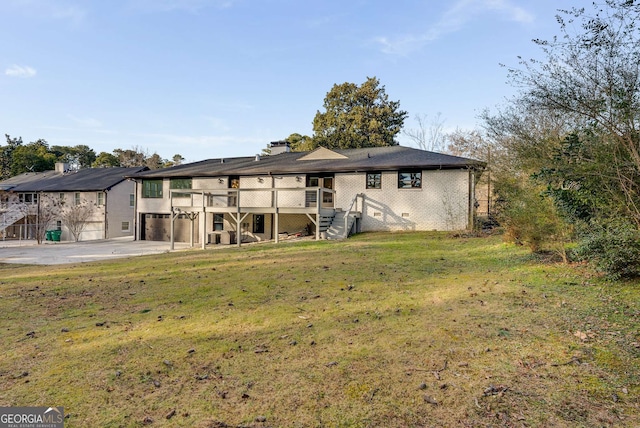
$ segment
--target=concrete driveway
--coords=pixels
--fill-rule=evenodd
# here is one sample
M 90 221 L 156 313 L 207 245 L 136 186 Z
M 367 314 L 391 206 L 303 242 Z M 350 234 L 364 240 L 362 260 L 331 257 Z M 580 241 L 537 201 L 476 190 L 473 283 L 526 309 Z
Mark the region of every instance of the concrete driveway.
M 170 243 L 157 241 L 134 241 L 131 237 L 105 240 L 97 240 L 77 242 L 48 242 L 38 245 L 33 240 L 13 241 L 0 241 L 0 263 L 30 264 L 45 265 L 76 263 L 132 257 L 143 255 L 164 253 L 169 251 Z M 175 243 L 175 250 L 189 249 L 189 244 L 183 243 Z

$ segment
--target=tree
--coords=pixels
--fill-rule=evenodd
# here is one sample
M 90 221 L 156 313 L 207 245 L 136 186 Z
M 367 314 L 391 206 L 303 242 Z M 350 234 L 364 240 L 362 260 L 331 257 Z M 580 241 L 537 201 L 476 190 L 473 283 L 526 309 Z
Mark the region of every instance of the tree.
M 73 147 L 69 146 L 52 146 L 50 150 L 56 155 L 58 161 L 67 163 L 71 165 L 73 169 L 90 168 L 96 159 L 95 151 L 86 145 L 77 145 Z
M 177 166 L 181 165 L 184 161 L 185 159 L 182 155 L 178 154 L 174 154 L 174 155 L 172 158 L 172 160 L 168 166 Z
M 298 133 L 293 133 L 284 140 L 290 143 L 290 147 L 292 151 L 296 152 L 305 151 L 309 151 L 313 150 L 318 147 L 313 138 L 306 135 L 302 135 Z
M 87 202 L 85 199 L 76 204 L 68 204 L 61 207 L 60 211 L 61 221 L 69 230 L 76 243 L 80 240 L 81 235 L 95 211 L 97 205 Z
M 403 134 L 410 138 L 415 143 L 419 149 L 423 150 L 441 152 L 445 150 L 445 148 L 447 137 L 443 131 L 444 121 L 441 117 L 441 113 L 439 113 L 428 122 L 428 115 L 416 115 L 415 119 L 418 125 L 417 129 L 410 129 L 403 131 Z
M 26 214 L 35 217 L 35 235 L 38 244 L 41 244 L 45 239 L 46 233 L 50 226 L 58 216 L 60 208 L 59 201 L 51 196 L 44 194 L 38 194 L 38 198 L 37 205 L 34 207 L 23 205 L 23 209 Z
M 9 178 L 12 176 L 13 152 L 15 149 L 23 144 L 21 137 L 15 138 L 11 138 L 9 134 L 5 134 L 7 145 L 5 146 L 0 146 L 0 180 L 4 180 Z
M 42 138 L 37 141 L 16 146 L 12 151 L 11 158 L 11 175 L 14 176 L 26 172 L 40 172 L 54 169 L 55 163 L 57 159 L 55 154 L 50 151 L 47 142 Z
M 574 130 L 582 148 L 572 156 L 556 157 L 555 161 L 564 161 L 564 168 L 554 168 L 554 181 L 561 182 L 564 174 L 575 176 L 595 161 L 603 168 L 591 169 L 591 173 L 608 183 L 606 190 L 612 202 L 623 204 L 619 207 L 640 229 L 640 29 L 637 24 L 640 19 L 640 4 L 627 0 L 606 0 L 593 4 L 595 10 L 591 15 L 584 9 L 561 10 L 557 18 L 560 25 L 561 37 L 550 40 L 535 40 L 547 58 L 543 61 L 535 60 L 521 61 L 521 68 L 509 70 L 515 84 L 524 88 L 517 102 L 550 115 L 560 115 Z M 590 180 L 595 186 L 593 192 L 601 191 L 596 184 L 600 180 Z
M 317 112 L 313 122 L 314 135 L 313 140 L 315 145 L 330 148 L 351 148 L 389 146 L 398 144 L 395 138 L 402 128 L 408 113 L 399 109 L 400 105 L 399 101 L 389 101 L 388 96 L 377 78 L 368 78 L 361 86 L 351 83 L 335 84 L 327 94 L 323 105 L 326 112 Z
M 117 156 L 106 152 L 101 152 L 96 158 L 92 164 L 92 167 L 96 168 L 103 167 L 120 167 L 120 162 Z
M 120 166 L 125 167 L 146 166 L 152 169 L 158 169 L 171 166 L 174 164 L 173 163 L 161 157 L 156 153 L 151 154 L 146 150 L 139 147 L 134 147 L 131 149 L 115 149 L 113 152 L 117 158 Z M 184 159 L 181 155 L 177 154 L 172 159 L 180 161 Z
M 130 149 L 117 149 L 113 150 L 113 153 L 118 159 L 120 166 L 127 167 L 144 166 L 147 158 L 147 153 L 140 148 L 136 147 Z

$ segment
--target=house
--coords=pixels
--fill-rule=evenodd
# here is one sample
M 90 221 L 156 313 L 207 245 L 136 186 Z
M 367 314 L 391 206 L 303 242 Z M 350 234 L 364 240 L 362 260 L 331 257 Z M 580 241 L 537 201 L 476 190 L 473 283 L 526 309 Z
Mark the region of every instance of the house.
M 308 233 L 319 238 L 343 238 L 353 231 L 459 230 L 472 227 L 475 208 L 475 185 L 485 165 L 479 161 L 400 146 L 339 150 L 331 150 L 322 147 L 310 152 L 291 152 L 285 142 L 272 143 L 270 155 L 264 156 L 211 159 L 164 169 L 141 172 L 131 176 L 137 183 L 137 240 L 160 240 L 199 243 L 204 247 L 207 243 L 237 243 L 276 240 Z
M 25 173 L 0 182 L 0 236 L 4 239 L 43 239 L 45 229 L 57 230 L 61 231 L 61 240 L 75 240 L 74 230 L 82 240 L 103 239 L 127 236 L 134 236 L 135 214 L 135 183 L 124 177 L 144 171 L 148 167 L 120 168 L 94 168 L 75 170 L 69 170 L 67 164 L 57 163 L 53 171 Z M 80 206 L 84 207 L 84 216 L 78 215 Z M 75 230 L 68 225 L 74 221 L 78 225 Z M 74 214 L 78 214 L 74 219 L 70 216 Z

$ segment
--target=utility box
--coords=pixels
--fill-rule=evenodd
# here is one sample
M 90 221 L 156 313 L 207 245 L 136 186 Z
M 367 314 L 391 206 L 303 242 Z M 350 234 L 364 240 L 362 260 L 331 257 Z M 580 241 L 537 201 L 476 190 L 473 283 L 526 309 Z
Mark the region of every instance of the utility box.
M 236 233 L 233 231 L 224 231 L 220 232 L 220 244 L 227 245 L 231 245 L 229 244 L 235 243 L 235 237 Z

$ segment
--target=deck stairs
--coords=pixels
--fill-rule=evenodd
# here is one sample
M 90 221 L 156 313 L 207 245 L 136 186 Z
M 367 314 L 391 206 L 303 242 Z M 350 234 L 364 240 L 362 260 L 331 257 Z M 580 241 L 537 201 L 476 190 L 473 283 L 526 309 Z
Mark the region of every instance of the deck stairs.
M 326 231 L 326 235 L 327 239 L 331 240 L 335 240 L 346 239 L 351 233 L 355 223 L 356 219 L 356 215 L 353 213 L 348 213 L 344 211 L 336 211 L 335 215 L 332 222 L 330 226 Z
M 0 232 L 4 231 L 8 227 L 25 217 L 25 213 L 21 210 L 19 206 L 12 206 L 6 211 L 0 213 Z

